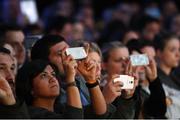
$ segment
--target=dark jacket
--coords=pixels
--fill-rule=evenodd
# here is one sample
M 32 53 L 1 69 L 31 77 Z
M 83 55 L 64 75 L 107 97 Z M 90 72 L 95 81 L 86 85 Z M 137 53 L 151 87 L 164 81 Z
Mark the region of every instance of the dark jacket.
M 61 108 L 65 110 L 63 113 L 60 113 L 48 111 L 48 110 L 43 108 L 30 106 L 29 109 L 28 107 L 29 113 L 31 118 L 39 119 L 42 118 L 40 119 L 45 118 L 50 118 L 48 119 L 52 118 L 50 119 L 61 118 L 66 118 L 70 119 L 72 118 L 77 119 L 81 119 L 83 118 L 83 114 L 82 109 L 77 108 L 70 106 L 66 106 L 65 108 Z
M 165 94 L 160 81 L 159 78 L 155 78 L 157 79 L 150 83 L 149 88 L 151 93 L 150 95 L 146 94 L 145 93 L 140 86 L 136 88 L 135 92 L 132 98 L 128 99 L 123 99 L 122 97 L 118 97 L 113 103 L 114 106 L 116 106 L 116 110 L 117 109 L 113 116 L 113 118 L 128 119 L 134 119 L 132 118 L 138 119 L 141 111 L 142 112 L 143 110 L 143 117 L 146 118 L 165 118 L 166 109 Z
M 15 118 L 13 119 L 17 118 L 19 119 L 22 118 L 20 119 L 30 118 L 26 104 L 23 102 L 19 102 L 21 101 L 17 100 L 16 104 L 12 105 L 0 105 L 0 116 L 1 120 L 3 118 L 10 118 L 8 119 L 12 118 L 10 119 Z
M 164 91 L 161 83 L 159 77 L 157 77 L 157 79 L 150 83 L 149 88 L 151 93 L 148 99 L 145 100 L 144 105 L 144 111 L 145 117 L 150 118 L 165 118 L 166 108 L 166 100 L 165 102 L 166 98 L 165 93 Z
M 80 92 L 81 101 L 83 101 L 83 97 L 87 100 L 88 104 L 87 105 L 83 105 L 84 114 L 84 118 L 90 118 L 88 119 L 92 118 L 90 119 L 95 118 L 111 118 L 112 115 L 116 109 L 112 104 L 108 105 L 107 106 L 107 112 L 105 114 L 101 115 L 97 115 L 95 114 L 93 109 L 91 105 L 91 103 L 89 91 L 85 83 L 86 83 L 83 77 L 81 76 L 76 76 L 76 78 L 75 78 L 77 86 Z M 66 92 L 63 88 L 64 86 L 61 80 L 60 84 L 61 82 L 61 86 L 63 90 L 63 94 L 62 95 L 62 90 L 60 96 L 58 98 L 55 103 L 55 109 L 56 113 L 58 111 L 62 111 L 61 107 L 58 107 L 62 105 L 62 104 L 66 104 L 67 99 L 66 96 Z M 65 102 L 62 102 L 63 101 Z
M 140 103 L 139 104 L 140 100 L 138 96 L 137 94 L 136 96 L 136 91 L 133 97 L 129 99 L 125 99 L 121 97 L 116 98 L 114 102 L 113 103 L 114 106 L 116 106 L 116 110 L 117 109 L 115 113 L 113 114 L 112 118 L 116 118 L 117 120 L 117 118 L 122 119 L 131 119 L 135 118 L 136 114 L 136 109 L 138 108 L 137 105 L 138 105 L 139 107 Z

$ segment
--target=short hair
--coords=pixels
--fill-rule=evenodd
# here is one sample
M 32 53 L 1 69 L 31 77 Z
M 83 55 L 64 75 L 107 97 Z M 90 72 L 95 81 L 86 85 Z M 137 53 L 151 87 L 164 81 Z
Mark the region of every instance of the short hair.
M 50 52 L 50 48 L 56 44 L 61 42 L 66 40 L 61 36 L 59 35 L 46 35 L 44 36 L 36 42 L 33 46 L 31 50 L 31 59 L 33 60 L 38 59 L 49 60 L 48 55 L 49 57 Z
M 128 41 L 126 45 L 127 46 L 130 53 L 131 55 L 134 50 L 140 53 L 141 53 L 140 48 L 140 44 L 139 40 L 135 39 L 132 39 Z
M 19 99 L 23 101 L 25 100 L 26 104 L 28 105 L 32 105 L 33 99 L 32 93 L 33 83 L 33 79 L 37 76 L 42 72 L 43 72 L 45 68 L 49 65 L 53 68 L 53 67 L 48 61 L 40 60 L 35 60 L 25 64 L 22 68 L 20 68 L 16 77 L 16 94 Z
M 24 31 L 22 30 L 24 29 L 16 24 L 7 24 L 9 25 L 5 25 L 5 32 L 12 31 Z
M 109 57 L 109 53 L 113 50 L 119 48 L 128 48 L 126 46 L 119 41 L 114 41 L 112 42 L 111 42 L 104 44 L 102 48 L 103 62 L 108 62 Z
M 179 38 L 175 35 L 171 33 L 168 33 L 165 32 L 161 33 L 155 36 L 154 41 L 154 45 L 156 52 L 158 50 L 163 51 L 166 46 L 167 42 L 171 40 L 173 38 L 175 38 L 179 40 Z

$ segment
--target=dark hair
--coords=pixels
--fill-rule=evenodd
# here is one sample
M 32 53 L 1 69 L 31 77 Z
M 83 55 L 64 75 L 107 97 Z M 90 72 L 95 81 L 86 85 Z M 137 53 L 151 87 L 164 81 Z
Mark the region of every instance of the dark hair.
M 179 41 L 178 37 L 171 33 L 163 33 L 156 35 L 154 41 L 154 46 L 156 50 L 160 50 L 163 51 L 168 41 L 169 41 L 173 38 L 177 38 Z
M 48 21 L 48 23 L 46 27 L 46 33 L 48 33 L 54 30 L 57 31 L 61 32 L 63 29 L 65 25 L 65 24 L 69 23 L 73 23 L 72 22 L 69 18 L 64 16 L 61 16 L 57 15 L 59 16 L 54 16 L 49 18 Z
M 51 65 L 52 69 L 53 67 L 48 61 L 40 60 L 34 60 L 34 61 L 27 63 L 20 69 L 19 69 L 18 73 L 16 77 L 16 91 L 17 97 L 21 100 L 25 100 L 25 102 L 29 105 L 31 105 L 33 100 L 33 97 L 31 92 L 33 87 L 32 85 L 33 81 L 34 78 L 42 72 L 43 72 L 45 68 L 49 65 Z
M 10 55 L 11 51 L 10 53 L 10 49 L 9 51 L 8 49 L 1 46 L 0 47 L 0 53 L 1 53 L 5 54 Z
M 130 53 L 131 55 L 133 51 L 137 51 L 137 52 L 141 53 L 140 48 L 140 44 L 139 40 L 135 39 L 132 39 L 128 41 L 126 45 L 127 46 Z
M 36 42 L 33 46 L 31 50 L 31 58 L 32 60 L 39 59 L 48 60 L 48 57 L 50 53 L 50 48 L 56 44 L 61 42 L 66 40 L 61 36 L 57 35 L 46 35 L 44 36 Z
M 109 53 L 113 50 L 119 48 L 126 48 L 126 46 L 120 42 L 118 41 L 113 41 L 115 42 L 111 42 L 104 44 L 104 45 L 101 50 L 102 50 L 103 60 L 105 62 L 107 62 L 109 58 Z
M 22 28 L 16 24 L 7 24 L 9 25 L 5 25 L 5 30 L 6 32 L 11 31 L 22 31 L 24 29 Z
M 149 46 L 154 47 L 153 41 L 145 40 L 141 40 L 139 41 L 140 45 L 140 49 L 145 48 L 143 47 Z

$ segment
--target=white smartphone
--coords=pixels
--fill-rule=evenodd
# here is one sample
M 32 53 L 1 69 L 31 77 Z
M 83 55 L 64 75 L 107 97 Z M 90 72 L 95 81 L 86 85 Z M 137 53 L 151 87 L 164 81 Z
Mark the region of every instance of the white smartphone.
M 73 58 L 77 60 L 86 58 L 87 56 L 86 52 L 85 51 L 84 47 L 76 47 L 72 48 L 67 48 L 66 51 L 66 55 L 72 55 Z
M 130 59 L 132 66 L 139 66 L 148 65 L 149 64 L 149 60 L 147 55 L 145 54 L 138 54 L 136 55 L 132 55 L 131 54 Z
M 126 75 L 119 75 L 119 77 L 114 79 L 113 83 L 114 82 L 121 81 L 123 83 L 123 87 L 122 85 L 121 89 L 133 89 L 134 85 L 134 77 Z

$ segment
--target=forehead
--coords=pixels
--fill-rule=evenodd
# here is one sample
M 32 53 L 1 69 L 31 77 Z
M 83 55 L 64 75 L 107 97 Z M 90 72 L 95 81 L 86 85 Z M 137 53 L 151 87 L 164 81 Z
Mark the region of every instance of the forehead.
M 53 70 L 53 68 L 49 65 L 48 64 L 44 70 L 44 72 L 52 72 Z
M 1 53 L 0 54 L 0 64 L 12 65 L 14 62 L 13 63 L 13 58 L 9 55 Z
M 110 58 L 124 57 L 129 57 L 129 52 L 127 48 L 125 47 L 121 47 L 123 48 L 116 48 L 110 51 L 109 56 L 110 54 Z
M 172 46 L 180 47 L 180 41 L 176 38 L 172 38 L 171 40 L 167 41 L 165 46 L 169 47 Z
M 90 52 L 88 56 L 94 59 L 101 60 L 100 55 L 96 52 Z
M 24 35 L 22 31 L 8 31 L 6 34 L 7 41 L 10 42 L 23 42 L 24 40 Z
M 63 42 L 60 42 L 51 47 L 50 50 L 51 52 L 55 52 L 63 50 L 64 48 L 68 48 L 69 46 L 66 42 L 62 41 Z

